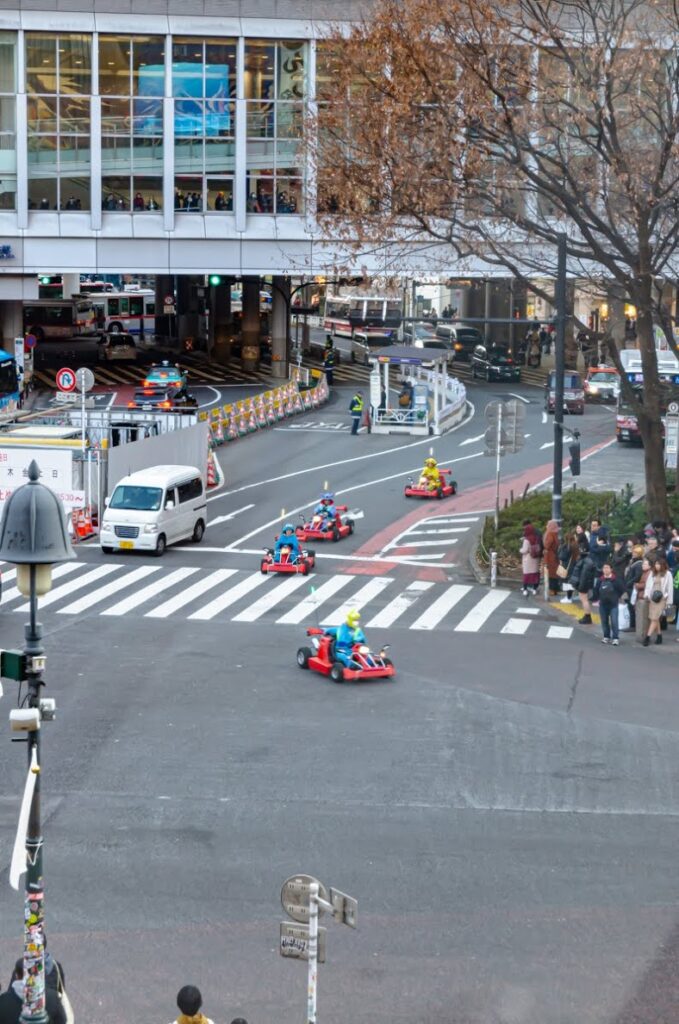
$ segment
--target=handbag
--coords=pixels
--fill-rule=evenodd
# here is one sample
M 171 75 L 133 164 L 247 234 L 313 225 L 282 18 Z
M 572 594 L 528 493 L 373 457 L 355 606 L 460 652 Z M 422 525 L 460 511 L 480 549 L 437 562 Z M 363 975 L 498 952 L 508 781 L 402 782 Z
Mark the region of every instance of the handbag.
M 664 596 L 662 590 L 654 590 L 651 595 L 651 601 L 654 603 L 660 603 L 663 599 Z
M 569 574 L 567 567 L 566 567 L 561 564 L 557 566 L 556 572 L 556 576 L 561 579 L 567 579 Z
M 618 607 L 618 621 L 619 629 L 625 631 L 629 629 L 631 621 L 630 616 L 630 611 L 627 603 L 620 603 Z
M 71 1003 L 64 986 L 60 969 L 58 964 L 55 959 L 55 964 L 57 972 L 57 994 L 63 1008 L 66 1020 L 66 1024 L 74 1024 L 75 1018 Z

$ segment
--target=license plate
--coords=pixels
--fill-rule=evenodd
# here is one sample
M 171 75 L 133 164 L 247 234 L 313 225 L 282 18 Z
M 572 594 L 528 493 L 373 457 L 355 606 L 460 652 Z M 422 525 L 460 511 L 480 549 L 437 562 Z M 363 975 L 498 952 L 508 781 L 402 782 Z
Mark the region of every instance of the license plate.
M 120 549 L 133 549 L 134 545 L 133 541 L 129 540 L 120 540 Z
M 149 403 L 145 403 L 141 406 L 144 411 L 149 411 L 152 409 L 152 405 Z

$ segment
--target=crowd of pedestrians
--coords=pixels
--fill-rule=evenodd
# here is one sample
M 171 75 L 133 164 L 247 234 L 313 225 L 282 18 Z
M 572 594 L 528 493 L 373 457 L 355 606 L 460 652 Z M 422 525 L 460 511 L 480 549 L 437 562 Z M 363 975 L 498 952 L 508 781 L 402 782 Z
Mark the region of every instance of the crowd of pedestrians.
M 547 577 L 550 595 L 568 606 L 579 600 L 582 613 L 577 621 L 583 626 L 593 625 L 593 608 L 597 605 L 602 629 L 601 643 L 619 646 L 620 632 L 635 633 L 643 646 L 663 644 L 663 636 L 669 624 L 675 624 L 679 643 L 679 529 L 670 524 L 659 521 L 647 524 L 642 533 L 629 537 L 614 537 L 604 524 L 595 519 L 588 525 L 580 524 L 561 538 L 558 524 L 553 520 L 547 523 L 544 534 L 527 519 L 523 525 L 523 537 L 520 549 L 523 579 L 522 590 L 524 596 L 536 595 L 540 586 L 542 566 Z

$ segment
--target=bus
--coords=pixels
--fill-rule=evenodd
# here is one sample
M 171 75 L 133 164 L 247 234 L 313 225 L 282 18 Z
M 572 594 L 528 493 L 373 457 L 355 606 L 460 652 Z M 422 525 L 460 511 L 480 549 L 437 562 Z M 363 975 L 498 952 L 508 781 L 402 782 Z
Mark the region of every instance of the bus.
M 369 340 L 388 341 L 396 336 L 402 317 L 402 304 L 400 298 L 370 295 L 346 295 L 340 296 L 326 295 L 323 329 L 333 336 L 341 336 L 353 338 L 357 330 Z
M 0 413 L 14 413 L 20 408 L 20 389 L 15 358 L 3 350 L 0 350 Z
M 96 291 L 91 292 L 83 290 L 81 294 L 86 296 L 95 309 L 97 326 L 98 330 L 116 333 L 124 332 L 141 337 L 154 335 L 156 327 L 155 320 L 155 291 L 147 288 L 133 291 Z
M 90 298 L 86 296 L 75 296 L 70 299 L 41 299 L 24 303 L 23 308 L 23 321 L 24 335 L 33 335 L 38 342 L 51 339 L 60 339 L 95 334 L 97 330 L 96 313 Z
M 660 403 L 662 417 L 666 414 L 668 402 L 679 400 L 679 363 L 673 353 L 656 351 L 661 388 Z M 637 417 L 633 406 L 626 399 L 621 389 L 617 397 L 616 416 L 616 438 L 618 442 L 642 443 Z M 635 350 L 623 350 L 620 354 L 627 379 L 634 389 L 639 401 L 643 403 L 643 374 L 640 351 Z

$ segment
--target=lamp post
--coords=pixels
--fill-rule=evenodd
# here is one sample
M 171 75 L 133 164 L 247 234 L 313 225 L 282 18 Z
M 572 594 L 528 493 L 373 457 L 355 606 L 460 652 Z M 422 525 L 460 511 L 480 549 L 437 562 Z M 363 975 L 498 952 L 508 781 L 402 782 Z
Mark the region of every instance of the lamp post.
M 556 315 L 555 360 L 554 440 L 553 478 L 552 495 L 552 518 L 562 527 L 562 471 L 564 426 L 563 422 L 564 410 L 565 339 L 567 314 L 566 305 L 567 237 L 566 233 L 560 233 L 558 239 L 558 262 L 555 295 Z
M 27 793 L 32 791 L 25 834 L 25 862 L 18 871 L 26 870 L 24 921 L 24 991 L 21 1021 L 37 1024 L 47 1024 L 48 1019 L 45 1006 L 44 901 L 40 799 L 40 721 L 54 719 L 55 703 L 41 696 L 45 663 L 41 624 L 37 622 L 37 599 L 50 590 L 52 565 L 75 558 L 66 529 L 64 508 L 57 495 L 39 482 L 40 471 L 33 460 L 28 468 L 28 483 L 12 493 L 5 504 L 0 525 L 0 559 L 17 565 L 17 588 L 29 601 L 30 612 L 22 655 L 3 651 L 2 672 L 26 684 L 28 692 L 20 707 L 9 714 L 12 731 L 26 733 L 29 774 L 35 776 Z M 20 830 L 25 819 L 20 815 Z

